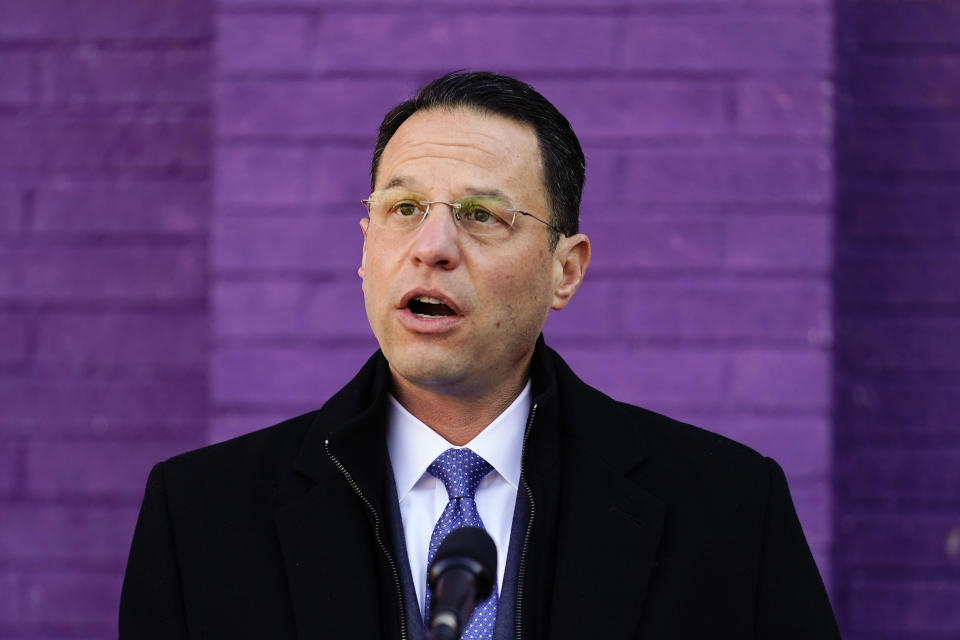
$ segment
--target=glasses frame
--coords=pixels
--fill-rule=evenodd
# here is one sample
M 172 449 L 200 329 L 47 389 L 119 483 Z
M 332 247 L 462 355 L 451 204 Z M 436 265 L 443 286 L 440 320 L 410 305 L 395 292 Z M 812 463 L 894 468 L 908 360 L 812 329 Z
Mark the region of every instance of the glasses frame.
M 435 204 L 445 204 L 451 208 L 451 212 L 458 227 L 469 235 L 480 237 L 485 237 L 486 234 L 479 234 L 468 231 L 461 223 L 462 219 L 459 212 L 463 205 L 459 202 L 433 201 L 421 200 L 416 203 L 425 207 L 424 212 L 417 224 L 411 227 L 410 230 L 418 228 L 426 219 L 430 212 L 430 207 Z M 543 224 L 563 237 L 567 237 L 567 234 L 554 225 L 531 213 L 518 209 L 504 209 L 509 213 L 518 214 L 529 217 Z M 371 193 L 371 197 L 361 200 L 361 202 L 366 208 L 369 214 L 371 205 L 378 201 L 372 196 L 376 195 Z M 516 217 L 507 225 L 511 230 L 516 220 Z M 485 197 L 482 195 L 474 197 Z

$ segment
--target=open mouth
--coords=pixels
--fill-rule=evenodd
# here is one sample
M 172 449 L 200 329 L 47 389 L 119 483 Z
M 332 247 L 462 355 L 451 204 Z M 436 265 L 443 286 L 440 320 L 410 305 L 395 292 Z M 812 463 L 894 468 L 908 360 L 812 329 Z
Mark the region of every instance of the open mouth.
M 416 296 L 409 301 L 408 307 L 413 314 L 419 317 L 426 318 L 438 318 L 456 315 L 453 309 L 438 299 L 426 296 Z

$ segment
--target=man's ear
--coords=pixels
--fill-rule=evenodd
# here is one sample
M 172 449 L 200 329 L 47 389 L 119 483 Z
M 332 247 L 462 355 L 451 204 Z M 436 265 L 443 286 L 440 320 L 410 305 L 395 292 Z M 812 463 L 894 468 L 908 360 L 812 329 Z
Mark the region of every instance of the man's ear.
M 364 218 L 360 220 L 360 224 L 364 239 L 363 243 L 361 259 L 361 264 L 357 271 L 358 275 L 362 278 L 364 277 L 364 270 L 366 251 L 366 241 L 369 222 L 369 218 Z
M 566 306 L 578 289 L 582 281 L 591 257 L 591 248 L 589 238 L 584 234 L 580 233 L 569 237 L 564 237 L 560 239 L 554 253 L 554 281 L 553 298 L 551 308 L 555 310 L 560 310 Z

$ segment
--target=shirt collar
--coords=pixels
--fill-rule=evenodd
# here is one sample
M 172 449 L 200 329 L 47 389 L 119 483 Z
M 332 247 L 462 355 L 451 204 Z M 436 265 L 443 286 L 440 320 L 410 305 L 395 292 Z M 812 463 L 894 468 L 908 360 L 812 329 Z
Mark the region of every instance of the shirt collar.
M 431 463 L 444 451 L 453 446 L 436 432 L 405 409 L 391 394 L 389 404 L 387 443 L 399 500 L 403 499 L 422 477 Z M 469 448 L 490 463 L 494 470 L 515 489 L 519 487 L 523 438 L 530 407 L 530 384 L 529 380 L 519 395 L 501 414 L 464 447 Z

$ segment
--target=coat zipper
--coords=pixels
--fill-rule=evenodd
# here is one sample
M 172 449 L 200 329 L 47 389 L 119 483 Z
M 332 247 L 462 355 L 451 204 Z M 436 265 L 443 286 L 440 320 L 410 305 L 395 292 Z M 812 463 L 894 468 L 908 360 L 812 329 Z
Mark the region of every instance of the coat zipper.
M 401 640 L 407 640 L 408 636 L 407 631 L 405 606 L 398 569 L 388 548 L 384 542 L 381 534 L 382 528 L 379 514 L 354 480 L 349 472 L 336 456 L 331 452 L 329 439 L 325 439 L 324 444 L 327 456 L 344 477 L 354 492 L 366 506 L 373 518 L 375 538 L 378 546 L 383 553 L 391 569 L 396 597 L 399 604 L 399 612 L 401 636 Z
M 515 608 L 515 640 L 522 640 L 522 596 L 525 578 L 527 549 L 531 534 L 535 513 L 535 503 L 533 495 L 526 478 L 526 449 L 529 436 L 535 417 L 538 405 L 533 403 L 523 438 L 521 454 L 521 477 L 523 486 L 527 494 L 530 512 L 524 538 L 518 570 L 517 577 Z

